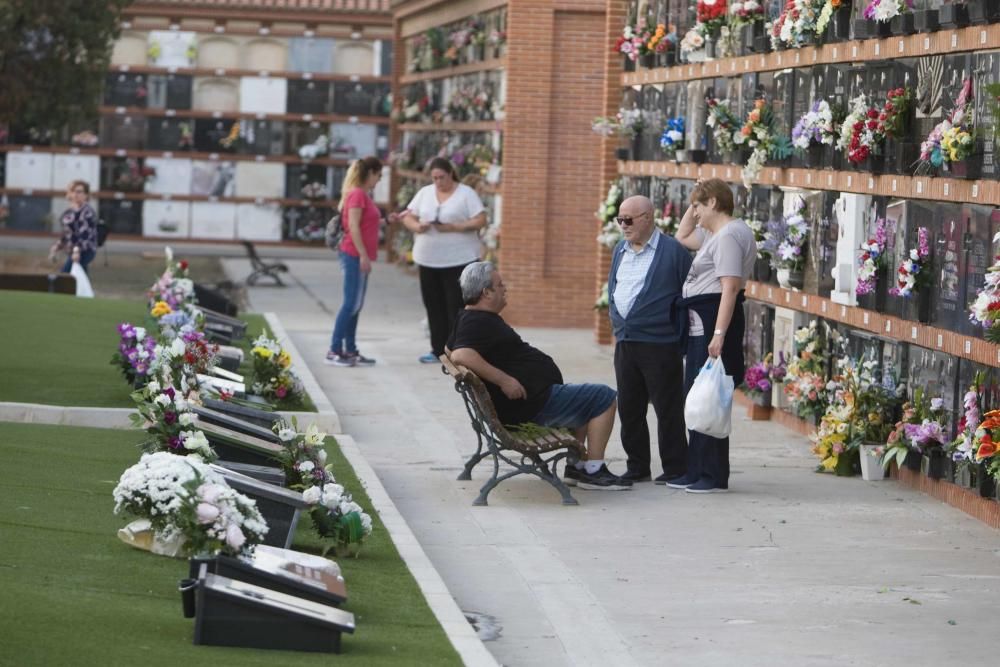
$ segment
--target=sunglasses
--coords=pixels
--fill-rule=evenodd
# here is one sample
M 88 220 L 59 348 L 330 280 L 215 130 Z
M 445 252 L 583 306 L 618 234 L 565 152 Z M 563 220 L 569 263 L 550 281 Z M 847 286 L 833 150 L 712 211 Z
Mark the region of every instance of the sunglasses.
M 632 225 L 635 219 L 642 217 L 646 213 L 642 213 L 637 216 L 616 216 L 615 221 L 621 226 L 627 227 Z

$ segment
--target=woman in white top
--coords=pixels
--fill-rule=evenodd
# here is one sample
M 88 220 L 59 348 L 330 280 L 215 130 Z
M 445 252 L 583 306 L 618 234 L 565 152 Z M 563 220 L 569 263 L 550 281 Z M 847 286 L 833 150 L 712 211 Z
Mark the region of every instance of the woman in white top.
M 753 231 L 741 220 L 733 217 L 734 201 L 730 186 L 718 178 L 698 182 L 691 195 L 691 204 L 680 223 L 676 238 L 682 245 L 697 252 L 682 290 L 681 305 L 687 308 L 688 328 L 686 353 L 685 384 L 687 392 L 708 358 L 721 359 L 726 372 L 737 384 L 742 381 L 744 370 L 743 342 L 745 323 L 743 312 L 744 288 L 754 266 L 757 250 Z M 688 471 L 683 477 L 668 481 L 668 486 L 685 489 L 693 493 L 727 492 L 729 475 L 729 438 L 717 438 L 689 430 Z
M 473 189 L 458 182 L 458 175 L 451 162 L 443 158 L 435 158 L 430 165 L 430 174 L 434 182 L 419 190 L 407 207 L 402 219 L 403 223 L 414 235 L 413 258 L 418 267 L 422 297 L 428 317 L 431 339 L 431 351 L 418 359 L 423 363 L 437 363 L 453 326 L 457 314 L 463 307 L 459 278 L 465 266 L 480 259 L 481 245 L 478 231 L 486 225 L 486 214 L 482 201 Z

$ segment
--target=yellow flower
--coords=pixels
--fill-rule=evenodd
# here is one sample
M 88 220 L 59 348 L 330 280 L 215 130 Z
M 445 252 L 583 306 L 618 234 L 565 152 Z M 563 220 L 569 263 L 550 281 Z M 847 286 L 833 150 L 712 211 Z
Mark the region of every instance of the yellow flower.
M 831 455 L 825 459 L 820 463 L 825 470 L 830 471 L 837 467 L 836 466 L 838 461 L 838 455 Z
M 278 357 L 277 363 L 283 368 L 287 368 L 291 365 L 291 360 L 290 356 L 286 351 L 282 350 Z
M 252 354 L 259 357 L 263 359 L 270 359 L 273 355 L 273 353 L 269 348 L 257 346 L 252 349 Z
M 151 315 L 156 318 L 158 318 L 170 313 L 173 312 L 169 305 L 163 301 L 157 301 L 151 311 Z

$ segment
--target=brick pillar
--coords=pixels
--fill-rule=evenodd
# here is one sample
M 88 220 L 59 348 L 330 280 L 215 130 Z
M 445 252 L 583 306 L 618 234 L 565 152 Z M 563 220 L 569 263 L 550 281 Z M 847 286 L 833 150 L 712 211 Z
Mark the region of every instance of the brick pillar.
M 599 199 L 593 194 L 602 187 L 602 141 L 589 128 L 594 117 L 605 113 L 605 46 L 606 40 L 605 0 L 576 0 L 571 3 L 552 0 L 511 0 L 508 9 L 507 113 L 505 123 L 503 170 L 503 227 L 499 266 L 510 291 L 505 318 L 517 326 L 588 327 L 593 325 L 593 304 L 596 298 L 595 273 L 598 261 L 594 215 Z
M 618 112 L 622 95 L 621 78 L 623 68 L 621 55 L 612 51 L 612 45 L 624 26 L 627 14 L 628 0 L 606 0 L 606 13 L 604 49 L 604 107 L 600 115 L 611 116 Z M 617 139 L 609 138 L 602 141 L 601 154 L 601 188 L 594 201 L 603 201 L 610 181 L 618 177 L 618 167 L 615 152 L 617 145 Z M 594 324 L 595 340 L 600 344 L 612 344 L 613 340 L 609 318 L 605 311 L 595 311 Z M 600 289 L 606 280 L 610 269 L 611 257 L 610 251 L 599 245 L 596 273 L 595 291 Z M 596 222 L 594 237 L 600 230 L 600 222 Z

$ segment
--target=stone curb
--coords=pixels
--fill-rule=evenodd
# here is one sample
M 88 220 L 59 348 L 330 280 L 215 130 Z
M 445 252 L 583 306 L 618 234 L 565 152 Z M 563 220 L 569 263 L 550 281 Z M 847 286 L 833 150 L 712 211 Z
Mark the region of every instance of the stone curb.
M 485 647 L 448 590 L 442 578 L 426 554 L 354 440 L 349 435 L 337 434 L 333 436 L 365 489 L 401 557 L 412 574 L 432 611 L 464 663 L 468 667 L 499 667 L 497 660 Z

